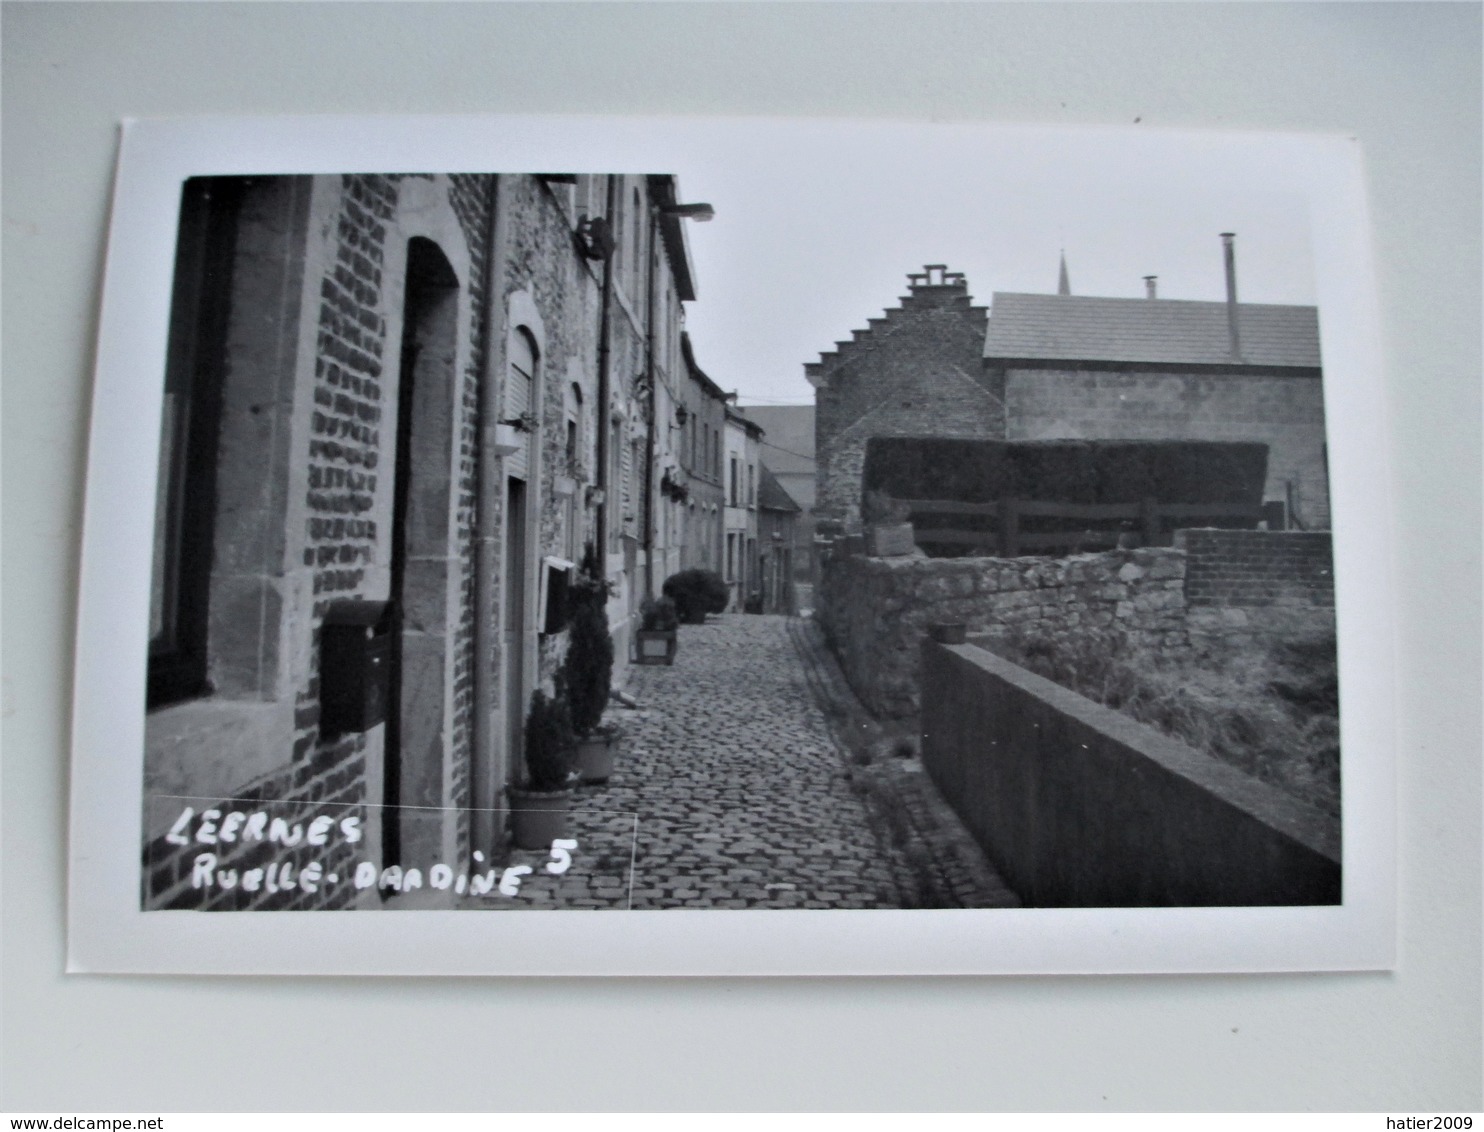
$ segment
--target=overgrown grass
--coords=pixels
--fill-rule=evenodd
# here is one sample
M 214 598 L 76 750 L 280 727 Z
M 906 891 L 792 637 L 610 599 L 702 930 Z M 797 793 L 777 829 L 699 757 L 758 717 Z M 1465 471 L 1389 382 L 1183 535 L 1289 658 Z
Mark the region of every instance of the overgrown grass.
M 1013 630 L 994 646 L 1005 658 L 1204 751 L 1338 816 L 1340 795 L 1337 664 L 1333 629 L 1248 641 L 1216 641 L 1177 659 L 1140 647 L 1118 632 L 1052 639 Z

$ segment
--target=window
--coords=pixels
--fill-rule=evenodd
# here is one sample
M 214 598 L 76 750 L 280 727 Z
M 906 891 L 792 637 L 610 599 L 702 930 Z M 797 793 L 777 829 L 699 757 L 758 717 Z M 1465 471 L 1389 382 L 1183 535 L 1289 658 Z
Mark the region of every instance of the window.
M 751 507 L 755 505 L 755 465 L 749 464 L 747 468 L 747 506 Z
M 621 424 L 617 421 L 611 421 L 608 450 L 609 473 L 606 494 L 605 510 L 610 552 L 618 549 L 621 530 L 621 513 L 616 506 L 619 501 L 622 481 L 622 451 Z
M 585 478 L 585 463 L 582 450 L 584 432 L 583 407 L 583 397 L 581 387 L 574 382 L 570 387 L 570 395 L 567 410 L 565 453 L 568 474 L 579 479 Z
M 734 507 L 739 505 L 739 468 L 737 459 L 733 457 L 730 461 L 729 472 L 729 491 L 728 495 L 729 505 Z
M 187 182 L 183 190 L 167 355 L 155 519 L 147 703 L 152 707 L 208 692 L 206 661 L 208 599 L 213 552 L 220 412 L 238 205 L 242 181 L 198 177 Z

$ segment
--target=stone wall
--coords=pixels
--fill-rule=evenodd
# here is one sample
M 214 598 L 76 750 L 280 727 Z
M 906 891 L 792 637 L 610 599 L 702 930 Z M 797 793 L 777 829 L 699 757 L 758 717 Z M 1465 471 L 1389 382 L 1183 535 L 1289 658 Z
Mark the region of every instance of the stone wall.
M 1143 646 L 1172 651 L 1186 647 L 1185 553 L 1172 548 L 1142 548 L 1068 557 L 966 558 L 959 559 L 836 557 L 824 565 L 815 611 L 855 692 L 871 711 L 882 717 L 903 717 L 919 711 L 918 650 L 930 626 L 939 622 L 963 622 L 971 634 L 996 634 L 1015 628 L 1052 636 L 1120 630 Z
M 1170 439 L 1264 442 L 1270 447 L 1265 499 L 1286 501 L 1291 483 L 1298 516 L 1308 528 L 1328 526 L 1329 510 L 1322 381 L 1317 377 L 1025 369 L 1011 369 L 1005 373 L 1006 439 Z

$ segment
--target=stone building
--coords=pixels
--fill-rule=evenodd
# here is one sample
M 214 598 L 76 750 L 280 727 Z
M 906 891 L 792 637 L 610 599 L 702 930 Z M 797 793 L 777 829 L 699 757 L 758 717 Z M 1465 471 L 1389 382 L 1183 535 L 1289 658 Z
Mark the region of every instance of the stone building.
M 934 436 L 973 439 L 1002 438 L 1005 431 L 1003 393 L 981 361 L 988 315 L 986 308 L 973 305 L 964 276 L 935 264 L 909 277 L 909 293 L 895 306 L 804 369 L 816 392 L 816 522 L 825 530 L 859 525 L 861 484 L 866 443 L 872 436 Z
M 726 464 L 724 523 L 725 527 L 724 578 L 731 592 L 729 611 L 742 611 L 751 597 L 758 591 L 757 508 L 757 486 L 759 443 L 762 437 L 762 428 L 729 405 L 726 410 L 723 448 Z
M 795 527 L 802 509 L 764 463 L 760 463 L 757 499 L 758 547 L 758 584 L 762 600 L 761 612 L 791 614 L 796 610 L 794 557 L 796 541 Z
M 799 509 L 793 524 L 792 555 L 793 583 L 800 608 L 810 608 L 815 568 L 814 554 L 816 486 L 815 429 L 815 407 L 811 405 L 750 405 L 739 410 L 765 430 L 759 446 L 760 460 Z
M 989 311 L 972 305 L 963 277 L 935 265 L 909 277 L 909 294 L 894 308 L 804 370 L 817 391 L 818 519 L 849 528 L 858 523 L 864 444 L 872 436 L 925 436 L 985 439 L 1166 439 L 1262 442 L 1270 449 L 1265 502 L 1281 505 L 1285 525 L 1315 530 L 1329 527 L 1329 503 L 1317 310 L 1313 307 L 1237 303 L 1234 270 L 1228 270 L 1229 301 L 1203 302 L 1157 298 L 1152 276 L 1144 300 L 1070 295 L 1063 266 L 1060 295 L 994 293 Z
M 183 191 L 167 371 L 157 510 L 145 765 L 146 837 L 142 899 L 146 907 L 372 907 L 453 902 L 453 890 L 406 894 L 376 885 L 194 885 L 190 865 L 203 848 L 180 833 L 182 804 L 203 816 L 265 805 L 294 829 L 297 809 L 332 807 L 353 823 L 361 856 L 426 874 L 433 861 L 464 872 L 502 847 L 504 787 L 519 780 L 525 708 L 565 652 L 559 594 L 585 545 L 599 546 L 614 592 L 610 612 L 619 658 L 625 661 L 630 620 L 656 563 L 675 556 L 653 473 L 669 442 L 653 422 L 673 416 L 680 365 L 681 304 L 695 296 L 673 178 L 661 176 L 351 176 L 196 178 Z M 247 879 L 267 846 L 259 837 L 212 841 L 221 870 Z
M 681 349 L 687 372 L 680 405 L 677 409 L 677 425 L 681 432 L 680 463 L 684 475 L 682 568 L 700 568 L 721 573 L 724 560 L 723 509 L 726 505 L 723 481 L 723 445 L 728 397 L 696 363 L 689 335 L 681 333 Z

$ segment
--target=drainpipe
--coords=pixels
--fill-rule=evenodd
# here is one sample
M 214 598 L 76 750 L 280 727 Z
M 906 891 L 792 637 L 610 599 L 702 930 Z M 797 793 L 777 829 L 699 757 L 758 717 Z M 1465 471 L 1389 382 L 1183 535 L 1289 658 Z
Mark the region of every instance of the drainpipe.
M 500 177 L 489 176 L 489 219 L 482 271 L 485 340 L 478 392 L 479 439 L 476 450 L 477 508 L 475 527 L 475 602 L 472 742 L 471 797 L 476 812 L 471 816 L 471 847 L 492 850 L 500 830 L 496 809 L 500 784 L 507 768 L 497 765 L 498 747 L 494 722 L 497 700 L 493 670 L 494 644 L 497 639 L 494 574 L 499 565 L 498 554 L 501 488 L 500 463 L 493 455 L 498 417 L 498 378 L 504 363 L 500 296 L 495 293 L 501 276 L 496 266 L 504 262 L 507 240 L 505 210 L 499 207 Z
M 656 424 L 659 403 L 654 355 L 655 318 L 654 313 L 656 210 L 652 201 L 648 199 L 649 188 L 646 183 L 646 203 L 648 215 L 648 244 L 646 262 L 646 372 L 649 400 L 644 489 L 645 598 L 654 597 L 654 516 L 653 512 L 654 470 L 657 443 Z
M 1241 360 L 1239 333 L 1239 322 L 1234 253 L 1234 233 L 1226 232 L 1220 234 L 1224 250 L 1226 289 L 1227 295 L 1226 299 L 1232 356 L 1234 360 Z
M 598 406 L 596 460 L 597 483 L 604 500 L 597 506 L 594 539 L 601 572 L 607 578 L 608 532 L 610 495 L 609 470 L 610 457 L 608 439 L 611 426 L 611 375 L 610 318 L 614 283 L 613 258 L 612 253 L 604 260 L 598 350 Z M 611 225 L 615 209 L 615 177 L 610 174 L 606 179 L 605 219 Z

